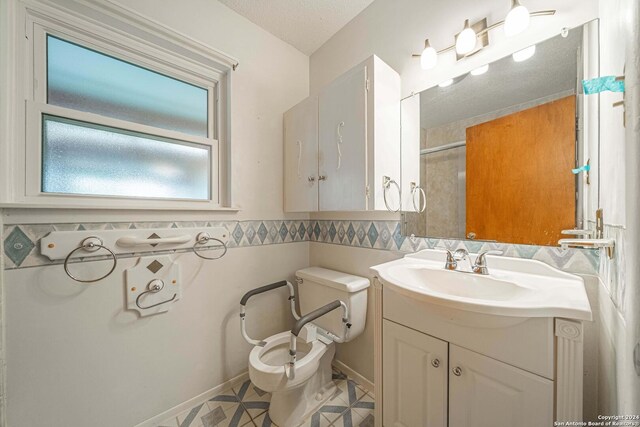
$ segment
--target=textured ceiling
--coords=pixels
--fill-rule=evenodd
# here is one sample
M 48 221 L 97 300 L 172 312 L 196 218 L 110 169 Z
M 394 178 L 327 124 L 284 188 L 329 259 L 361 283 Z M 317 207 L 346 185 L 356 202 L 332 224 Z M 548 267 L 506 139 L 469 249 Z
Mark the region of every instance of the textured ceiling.
M 219 1 L 279 38 L 287 42 L 306 54 L 310 55 L 346 24 L 370 4 L 374 0 L 219 0 Z
M 437 86 L 421 93 L 421 126 L 428 129 L 463 119 L 477 116 L 576 88 L 577 70 L 577 52 L 581 44 L 582 36 L 582 28 L 572 29 L 567 38 L 557 36 L 537 45 L 535 55 L 526 61 L 517 63 L 509 56 L 490 64 L 489 70 L 481 76 L 468 75 L 449 87 L 441 88 Z

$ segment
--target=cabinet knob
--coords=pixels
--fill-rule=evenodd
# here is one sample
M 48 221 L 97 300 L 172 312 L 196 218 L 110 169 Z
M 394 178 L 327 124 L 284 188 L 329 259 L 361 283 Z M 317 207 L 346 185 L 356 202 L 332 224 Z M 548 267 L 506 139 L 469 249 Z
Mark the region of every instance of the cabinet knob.
M 318 178 L 319 181 L 324 181 L 328 178 L 324 175 L 319 175 Z
M 309 182 L 312 183 L 315 181 L 315 176 L 309 176 L 308 179 Z
M 440 366 L 440 362 L 439 359 L 436 358 L 431 361 L 432 366 L 436 368 L 438 368 Z
M 456 367 L 452 369 L 453 374 L 456 376 L 461 376 L 462 372 L 462 369 L 460 367 Z

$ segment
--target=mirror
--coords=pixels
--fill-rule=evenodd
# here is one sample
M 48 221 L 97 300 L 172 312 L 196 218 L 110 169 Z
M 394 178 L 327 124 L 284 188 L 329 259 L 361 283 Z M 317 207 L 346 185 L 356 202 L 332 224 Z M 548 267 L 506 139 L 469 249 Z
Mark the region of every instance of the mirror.
M 402 101 L 403 223 L 405 234 L 425 237 L 482 240 L 535 245 L 556 245 L 563 231 L 586 228 L 583 213 L 597 205 L 597 187 L 593 181 L 598 148 L 597 113 L 597 97 L 587 98 L 582 95 L 581 81 L 585 75 L 597 76 L 597 22 L 593 21 L 538 44 L 533 47 L 493 62 L 470 73 L 453 78 Z M 590 172 L 575 170 L 590 162 Z

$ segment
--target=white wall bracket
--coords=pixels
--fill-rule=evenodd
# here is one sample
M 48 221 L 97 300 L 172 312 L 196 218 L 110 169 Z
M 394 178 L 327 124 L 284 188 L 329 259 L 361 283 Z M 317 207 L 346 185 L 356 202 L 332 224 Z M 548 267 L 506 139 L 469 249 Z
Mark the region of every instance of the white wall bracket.
M 61 260 L 66 258 L 69 253 L 80 246 L 84 240 L 90 237 L 96 237 L 100 239 L 103 245 L 111 250 L 117 255 L 171 250 L 190 249 L 194 247 L 198 235 L 203 232 L 208 233 L 210 237 L 218 239 L 224 243 L 228 241 L 230 233 L 225 227 L 201 227 L 203 228 L 147 229 L 101 230 L 54 231 L 43 238 L 40 243 L 40 253 L 52 260 Z M 86 258 L 106 255 L 105 251 L 88 252 L 80 250 L 72 254 L 70 258 Z
M 127 309 L 139 311 L 141 317 L 168 311 L 172 304 L 182 297 L 182 287 L 179 264 L 172 260 L 171 256 L 167 255 L 161 256 L 152 256 L 140 257 L 136 265 L 126 270 L 125 274 Z

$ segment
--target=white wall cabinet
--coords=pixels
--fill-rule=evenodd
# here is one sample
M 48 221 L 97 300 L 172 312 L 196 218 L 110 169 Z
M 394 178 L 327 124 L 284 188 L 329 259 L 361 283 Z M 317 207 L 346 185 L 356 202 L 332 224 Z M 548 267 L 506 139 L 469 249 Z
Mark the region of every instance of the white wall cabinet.
M 285 157 L 284 162 L 286 166 L 284 172 L 285 194 L 285 211 L 292 212 L 306 212 L 318 210 L 318 185 L 317 178 L 318 162 L 317 158 L 318 148 L 318 97 L 309 97 L 292 109 L 284 114 L 284 151 Z
M 526 331 L 539 328 L 553 342 L 553 331 L 544 319 L 534 319 L 532 324 L 512 322 L 498 328 L 495 322 L 487 324 L 470 321 L 468 325 L 453 312 L 443 319 L 456 319 L 455 324 L 439 322 L 437 313 L 425 313 L 415 309 L 420 305 L 406 304 L 409 299 L 384 289 L 384 317 L 382 321 L 382 425 L 386 427 L 510 427 L 514 426 L 533 427 L 553 425 L 555 388 L 553 372 L 532 365 L 527 357 L 511 351 L 509 345 L 520 346 L 521 342 L 508 335 L 515 334 L 523 341 L 530 341 L 535 358 L 542 359 L 549 357 L 543 337 Z M 479 353 L 483 348 L 481 343 L 473 341 L 473 336 L 494 345 L 497 339 L 504 339 L 506 347 L 498 345 L 503 354 L 489 356 Z M 563 394 L 564 386 L 558 389 L 558 394 Z M 542 374 L 534 374 L 530 370 L 538 370 Z M 528 353 L 531 349 L 523 345 Z
M 285 210 L 291 212 L 326 211 L 398 210 L 400 206 L 400 189 L 394 183 L 400 184 L 400 77 L 395 71 L 377 57 L 373 56 L 335 80 L 322 90 L 317 98 L 309 98 L 285 113 L 285 184 Z M 316 151 L 311 152 L 312 143 L 301 149 L 297 141 L 303 139 L 312 140 L 311 134 L 316 129 Z M 308 165 L 312 170 L 315 161 L 314 180 L 311 173 L 298 173 L 298 165 Z M 384 177 L 394 181 L 383 188 Z

